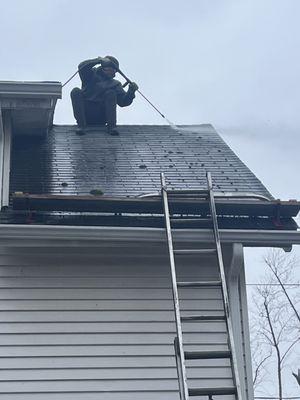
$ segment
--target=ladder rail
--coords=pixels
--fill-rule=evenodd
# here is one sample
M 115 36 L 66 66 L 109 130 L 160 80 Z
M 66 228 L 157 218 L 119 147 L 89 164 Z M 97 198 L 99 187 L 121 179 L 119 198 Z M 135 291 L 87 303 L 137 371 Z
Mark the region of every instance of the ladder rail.
M 214 238 L 215 249 L 191 249 L 179 250 L 173 248 L 173 243 L 169 205 L 168 193 L 164 173 L 160 173 L 161 183 L 161 197 L 163 204 L 164 215 L 169 257 L 172 286 L 173 301 L 177 336 L 175 337 L 174 344 L 175 353 L 178 378 L 179 391 L 181 400 L 189 400 L 189 396 L 195 396 L 208 395 L 209 399 L 212 400 L 212 395 L 227 394 L 235 394 L 236 400 L 242 400 L 242 391 L 241 387 L 235 347 L 233 329 L 226 278 L 219 232 L 216 208 L 211 176 L 210 172 L 206 172 L 207 183 L 206 198 L 210 211 L 210 216 Z M 196 319 L 203 320 L 213 320 L 217 318 L 224 320 L 227 328 L 228 342 L 228 351 L 185 352 L 183 346 L 183 339 L 182 322 Z M 234 387 L 219 388 L 220 390 L 205 388 L 189 389 L 185 364 L 186 360 L 195 359 L 212 359 L 215 358 L 230 358 Z M 208 316 L 198 315 L 187 317 L 181 317 L 178 288 L 183 287 L 201 287 L 204 283 L 220 286 L 222 296 L 224 311 L 223 316 Z M 177 277 L 175 261 L 175 255 L 203 254 L 214 253 L 218 263 L 218 268 L 220 280 L 211 282 L 177 282 Z
M 229 348 L 231 352 L 232 359 L 231 366 L 232 364 L 234 382 L 237 390 L 237 396 L 238 400 L 242 400 L 242 395 L 238 369 L 237 362 L 237 358 L 234 343 L 233 325 L 232 325 L 227 285 L 222 253 L 221 244 L 218 226 L 217 216 L 214 195 L 213 191 L 212 180 L 210 172 L 206 173 L 209 195 L 209 202 L 211 214 L 213 225 L 213 230 L 217 253 L 217 257 L 218 261 L 221 280 L 223 299 L 224 306 L 226 318 L 226 322 L 229 339 Z
M 171 269 L 172 290 L 174 303 L 175 317 L 176 328 L 177 336 L 177 344 L 175 340 L 175 349 L 179 375 L 179 385 L 181 400 L 189 400 L 189 394 L 188 390 L 186 370 L 184 353 L 183 346 L 183 338 L 181 320 L 178 289 L 177 284 L 176 269 L 171 228 L 169 208 L 168 201 L 168 195 L 166 189 L 166 184 L 165 177 L 163 173 L 160 174 L 161 182 L 161 194 L 163 202 L 164 213 L 168 246 L 169 257 Z

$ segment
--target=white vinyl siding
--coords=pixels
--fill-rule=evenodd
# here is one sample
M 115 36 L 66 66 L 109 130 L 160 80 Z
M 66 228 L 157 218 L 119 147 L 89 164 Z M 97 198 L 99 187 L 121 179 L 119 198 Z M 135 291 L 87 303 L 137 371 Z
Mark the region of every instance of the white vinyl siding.
M 0 258 L 0 400 L 134 400 L 175 400 L 179 398 L 173 344 L 175 329 L 168 260 L 165 254 L 149 254 L 145 256 L 126 253 L 121 249 L 69 248 L 9 248 L 2 248 Z M 189 322 L 184 325 L 185 350 L 227 350 L 227 336 L 224 322 Z M 190 387 L 204 387 L 233 386 L 229 360 L 188 361 L 188 374 Z M 192 289 L 180 289 L 183 315 L 199 313 L 223 314 L 221 292 L 218 288 Z M 216 280 L 217 268 L 205 257 L 200 264 L 192 256 L 189 263 L 178 263 L 179 280 Z

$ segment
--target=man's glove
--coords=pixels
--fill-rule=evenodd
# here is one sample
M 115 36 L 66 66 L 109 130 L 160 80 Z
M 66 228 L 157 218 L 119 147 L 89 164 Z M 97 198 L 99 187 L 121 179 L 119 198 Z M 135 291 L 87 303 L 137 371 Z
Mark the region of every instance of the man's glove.
M 137 84 L 134 82 L 130 82 L 129 84 L 128 91 L 132 93 L 136 92 L 139 88 Z

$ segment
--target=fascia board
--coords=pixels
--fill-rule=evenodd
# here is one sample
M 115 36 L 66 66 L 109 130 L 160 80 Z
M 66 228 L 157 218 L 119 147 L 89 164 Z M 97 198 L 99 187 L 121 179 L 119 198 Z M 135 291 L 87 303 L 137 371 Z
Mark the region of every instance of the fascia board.
M 4 81 L 0 81 L 0 97 L 28 98 L 28 97 L 32 98 L 34 97 L 39 98 L 44 97 L 61 98 L 62 92 L 62 86 L 60 82 L 40 82 Z
M 90 247 L 96 246 L 110 242 L 118 244 L 122 242 L 137 246 L 143 243 L 160 243 L 165 241 L 165 230 L 161 228 L 113 227 L 93 227 L 34 225 L 18 225 L 4 224 L 0 226 L 0 246 L 30 246 L 28 247 L 43 246 L 52 247 L 59 246 Z M 238 230 L 232 230 L 220 229 L 220 236 L 221 242 L 225 244 L 236 243 L 240 243 L 245 247 L 288 247 L 292 245 L 300 244 L 300 231 L 284 231 Z M 207 229 L 179 229 L 173 231 L 173 237 L 177 242 L 187 243 L 213 243 L 213 234 L 211 230 Z

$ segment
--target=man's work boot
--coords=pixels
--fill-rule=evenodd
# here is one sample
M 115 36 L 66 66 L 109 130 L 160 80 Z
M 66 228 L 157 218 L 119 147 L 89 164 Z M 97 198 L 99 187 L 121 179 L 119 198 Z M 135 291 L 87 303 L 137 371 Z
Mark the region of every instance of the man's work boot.
M 119 131 L 117 130 L 116 126 L 112 126 L 108 125 L 107 128 L 108 135 L 109 133 L 112 136 L 117 136 L 119 135 Z
M 76 135 L 81 136 L 85 135 L 86 133 L 84 128 L 79 126 L 76 128 Z

